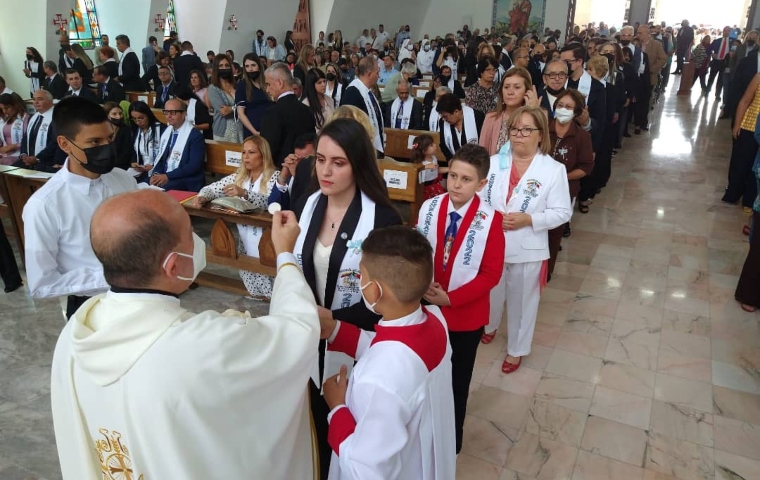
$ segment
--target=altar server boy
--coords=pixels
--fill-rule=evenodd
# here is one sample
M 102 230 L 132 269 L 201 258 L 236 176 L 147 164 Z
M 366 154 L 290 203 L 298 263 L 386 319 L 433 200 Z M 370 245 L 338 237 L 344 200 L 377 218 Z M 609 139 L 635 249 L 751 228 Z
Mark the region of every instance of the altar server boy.
M 344 352 L 358 360 L 348 380 L 345 365 L 338 375 L 328 378 L 324 384 L 324 397 L 330 409 L 328 439 L 333 451 L 329 475 L 330 480 L 383 480 L 387 479 L 454 480 L 456 459 L 453 397 L 451 386 L 451 353 L 444 319 L 438 307 L 421 308 L 421 299 L 430 287 L 433 276 L 433 258 L 430 244 L 420 233 L 407 227 L 395 226 L 373 230 L 363 242 L 359 284 L 365 304 L 383 317 L 372 332 L 362 331 L 351 324 L 322 318 L 322 337 L 328 339 L 329 349 Z
M 478 347 L 485 326 L 489 321 L 489 292 L 499 283 L 505 253 L 505 242 L 502 230 L 502 215 L 484 202 L 475 194 L 486 185 L 490 162 L 488 150 L 476 144 L 466 144 L 451 158 L 447 184 L 448 193 L 427 200 L 419 211 L 418 228 L 428 239 L 434 250 L 434 282 L 424 297 L 430 304 L 439 305 L 447 324 L 452 352 L 452 376 L 456 429 L 456 453 L 460 452 L 462 446 L 463 428 L 470 385 Z

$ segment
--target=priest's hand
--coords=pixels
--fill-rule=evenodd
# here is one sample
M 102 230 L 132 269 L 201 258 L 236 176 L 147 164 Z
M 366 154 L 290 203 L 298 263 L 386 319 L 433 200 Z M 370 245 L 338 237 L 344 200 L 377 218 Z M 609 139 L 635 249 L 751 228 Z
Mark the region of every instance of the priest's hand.
M 348 383 L 347 376 L 347 365 L 342 365 L 340 369 L 340 373 L 328 378 L 323 384 L 324 398 L 330 410 L 339 405 L 345 404 L 346 395 Z
M 451 305 L 449 297 L 446 291 L 441 287 L 440 283 L 435 282 L 431 285 L 426 293 L 423 298 L 433 305 L 442 306 L 449 306 Z
M 271 237 L 275 252 L 278 255 L 285 252 L 292 253 L 294 250 L 296 242 L 300 233 L 300 227 L 293 211 L 280 211 L 273 214 L 273 224 Z
M 335 329 L 337 322 L 333 317 L 332 311 L 321 306 L 317 306 L 321 329 L 321 339 L 326 339 L 330 337 Z

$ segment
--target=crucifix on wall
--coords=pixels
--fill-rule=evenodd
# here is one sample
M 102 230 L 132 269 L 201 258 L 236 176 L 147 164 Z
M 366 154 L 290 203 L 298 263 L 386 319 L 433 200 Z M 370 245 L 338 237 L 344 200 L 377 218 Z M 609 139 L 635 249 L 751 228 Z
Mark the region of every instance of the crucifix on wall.
M 54 18 L 52 22 L 57 28 L 58 33 L 59 32 L 65 32 L 65 26 L 68 25 L 68 19 L 64 18 L 63 18 L 62 14 L 58 13 Z
M 164 19 L 161 15 L 160 13 L 155 15 L 157 16 L 155 17 L 154 22 L 157 26 L 155 29 L 156 33 L 164 30 Z

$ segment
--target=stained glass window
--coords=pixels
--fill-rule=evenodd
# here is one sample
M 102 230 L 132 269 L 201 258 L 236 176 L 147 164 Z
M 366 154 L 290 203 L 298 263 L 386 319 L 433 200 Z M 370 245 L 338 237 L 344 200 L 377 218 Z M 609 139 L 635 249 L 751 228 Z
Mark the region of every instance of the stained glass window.
M 75 0 L 75 7 L 69 11 L 69 39 L 72 44 L 76 43 L 80 45 L 84 48 L 93 48 L 101 45 L 101 36 L 97 14 L 94 0 Z
M 176 22 L 175 8 L 175 4 L 174 0 L 168 0 L 167 9 L 166 20 L 164 26 L 164 38 L 168 39 L 171 31 L 178 32 Z

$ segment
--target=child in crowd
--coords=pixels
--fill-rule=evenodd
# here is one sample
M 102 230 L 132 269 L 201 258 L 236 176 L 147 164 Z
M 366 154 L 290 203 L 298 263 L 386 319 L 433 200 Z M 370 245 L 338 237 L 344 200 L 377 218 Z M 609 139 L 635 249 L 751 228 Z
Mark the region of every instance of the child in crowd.
M 420 182 L 425 184 L 424 191 L 426 200 L 446 192 L 442 184 L 443 180 L 443 174 L 448 172 L 448 168 L 438 166 L 438 161 L 435 155 L 436 147 L 432 135 L 423 134 L 415 138 L 412 147 L 411 162 L 424 165 L 424 169 L 420 174 Z
M 490 165 L 488 150 L 476 144 L 466 144 L 451 158 L 447 183 L 448 193 L 424 202 L 419 212 L 418 229 L 426 236 L 433 248 L 434 256 L 434 282 L 424 297 L 429 303 L 440 306 L 448 327 L 452 354 L 452 375 L 456 428 L 456 448 L 458 454 L 461 449 L 467 400 L 478 346 L 490 313 L 490 292 L 500 281 L 505 253 L 505 240 L 502 228 L 502 215 L 481 200 L 476 193 L 485 186 Z
M 442 314 L 437 307 L 423 308 L 420 304 L 433 279 L 433 253 L 427 240 L 416 230 L 401 226 L 373 230 L 363 242 L 359 282 L 363 299 L 368 308 L 384 316 L 373 332 L 363 331 L 349 323 L 322 318 L 322 337 L 328 339 L 329 349 L 343 352 L 357 359 L 349 380 L 344 365 L 339 374 L 324 381 L 324 397 L 330 409 L 328 440 L 333 451 L 329 475 L 330 479 L 378 479 L 453 480 L 455 476 L 454 410 L 451 383 L 451 351 Z

